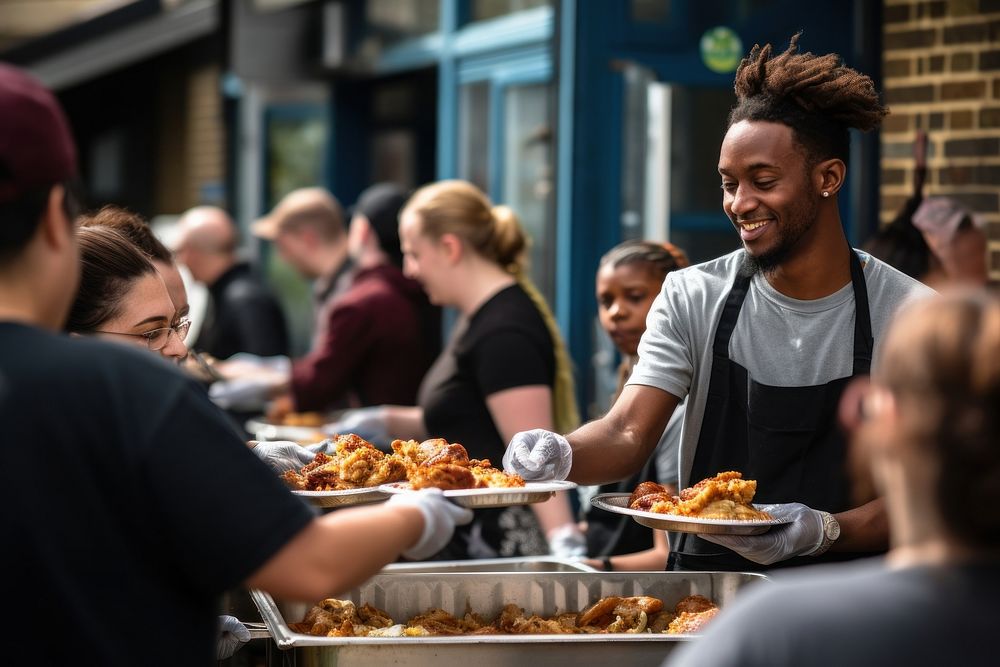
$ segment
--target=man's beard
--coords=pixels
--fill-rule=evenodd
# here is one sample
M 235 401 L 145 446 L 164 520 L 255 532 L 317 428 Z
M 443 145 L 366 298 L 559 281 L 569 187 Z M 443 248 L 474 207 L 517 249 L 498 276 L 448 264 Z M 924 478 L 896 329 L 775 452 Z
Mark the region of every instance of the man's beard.
M 802 205 L 791 211 L 787 219 L 788 225 L 778 229 L 778 240 L 776 245 L 771 249 L 763 253 L 755 255 L 745 248 L 743 264 L 743 271 L 750 275 L 760 272 L 765 274 L 772 272 L 782 264 L 790 256 L 805 234 L 814 226 L 817 216 L 818 206 L 810 201 L 804 201 Z

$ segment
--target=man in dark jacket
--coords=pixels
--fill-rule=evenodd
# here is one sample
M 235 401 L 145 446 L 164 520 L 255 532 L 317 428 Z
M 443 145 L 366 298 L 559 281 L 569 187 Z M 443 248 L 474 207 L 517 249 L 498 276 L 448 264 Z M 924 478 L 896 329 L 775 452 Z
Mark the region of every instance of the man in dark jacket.
M 226 212 L 216 207 L 203 206 L 190 209 L 182 216 L 175 251 L 178 260 L 189 269 L 194 279 L 206 285 L 210 294 L 205 320 L 194 347 L 222 360 L 241 352 L 264 356 L 287 355 L 289 351 L 288 333 L 282 309 L 277 299 L 252 270 L 249 264 L 238 260 L 237 253 L 237 235 L 234 223 Z
M 283 258 L 318 283 L 347 285 L 341 289 L 330 289 L 318 312 L 317 327 L 311 351 L 292 365 L 289 393 L 272 403 L 271 419 L 293 411 L 320 411 L 336 407 L 356 407 L 386 404 L 414 405 L 420 381 L 432 361 L 432 327 L 427 326 L 427 299 L 418 285 L 405 277 L 394 260 L 400 258 L 397 225 L 398 212 L 405 200 L 405 194 L 394 186 L 384 184 L 368 189 L 354 208 L 349 231 L 344 233 L 342 208 L 332 195 L 316 187 L 290 193 L 268 217 L 254 225 L 254 234 L 274 241 Z M 344 254 L 349 256 L 351 271 L 343 275 Z M 314 270 L 324 266 L 339 279 Z

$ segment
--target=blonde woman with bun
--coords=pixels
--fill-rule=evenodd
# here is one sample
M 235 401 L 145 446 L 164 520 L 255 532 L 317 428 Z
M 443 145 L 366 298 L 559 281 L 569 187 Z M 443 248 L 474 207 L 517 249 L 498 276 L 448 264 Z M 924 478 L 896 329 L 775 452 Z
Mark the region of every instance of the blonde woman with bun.
M 512 209 L 493 205 L 483 192 L 468 182 L 453 180 L 427 185 L 413 194 L 400 213 L 400 236 L 406 274 L 420 282 L 433 304 L 456 308 L 460 316 L 449 343 L 425 377 L 418 393 L 417 407 L 385 406 L 356 413 L 339 426 L 356 432 L 399 438 L 441 437 L 465 445 L 471 458 L 490 459 L 499 468 L 506 444 L 517 431 L 541 427 L 567 433 L 579 423 L 569 359 L 549 308 L 527 277 L 524 262 L 528 241 Z M 462 531 L 437 558 L 512 557 L 550 553 L 567 557 L 583 557 L 585 540 L 574 523 L 567 496 L 559 494 L 551 501 L 533 506 L 477 511 L 473 525 Z

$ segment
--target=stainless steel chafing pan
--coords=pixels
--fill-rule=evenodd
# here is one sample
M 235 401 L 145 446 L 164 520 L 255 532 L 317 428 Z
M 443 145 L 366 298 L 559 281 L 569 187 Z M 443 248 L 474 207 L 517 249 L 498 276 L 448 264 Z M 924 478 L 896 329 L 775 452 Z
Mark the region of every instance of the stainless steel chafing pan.
M 717 572 L 616 572 L 612 573 L 556 572 L 472 573 L 399 573 L 378 575 L 364 585 L 338 597 L 385 609 L 398 623 L 434 607 L 462 616 L 468 608 L 488 618 L 497 615 L 506 603 L 515 603 L 532 613 L 544 615 L 580 610 L 601 598 L 613 595 L 649 595 L 661 598 L 668 607 L 690 594 L 704 595 L 725 608 L 743 586 L 767 579 L 762 574 Z M 672 648 L 689 637 L 659 634 L 569 635 L 485 635 L 446 637 L 411 637 L 389 638 L 318 637 L 292 632 L 287 624 L 301 620 L 310 604 L 278 604 L 267 594 L 255 590 L 252 595 L 279 649 L 296 649 L 281 658 L 284 665 L 353 666 L 391 664 L 490 667 L 525 663 L 572 667 L 606 667 L 610 664 L 658 665 Z

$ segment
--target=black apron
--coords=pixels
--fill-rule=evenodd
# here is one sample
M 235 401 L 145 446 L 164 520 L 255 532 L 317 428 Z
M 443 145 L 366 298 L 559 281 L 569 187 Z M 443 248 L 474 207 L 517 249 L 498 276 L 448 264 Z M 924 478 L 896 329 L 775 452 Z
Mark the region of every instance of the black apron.
M 729 359 L 729 343 L 753 276 L 742 271 L 737 275 L 724 307 L 715 335 L 709 390 L 690 480 L 697 481 L 731 469 L 742 472 L 745 479 L 757 479 L 758 487 L 754 502 L 762 504 L 800 502 L 814 509 L 835 513 L 851 509 L 845 438 L 835 422 L 840 396 L 852 377 L 870 373 L 873 341 L 866 285 L 860 260 L 855 252 L 850 253 L 851 280 L 855 299 L 855 316 L 852 375 L 814 386 L 776 387 L 755 382 L 745 368 Z M 746 559 L 732 551 L 688 533 L 675 534 L 668 564 L 670 570 L 758 571 L 763 569 L 849 558 L 850 554 L 828 552 L 820 557 L 796 557 L 766 567 Z

